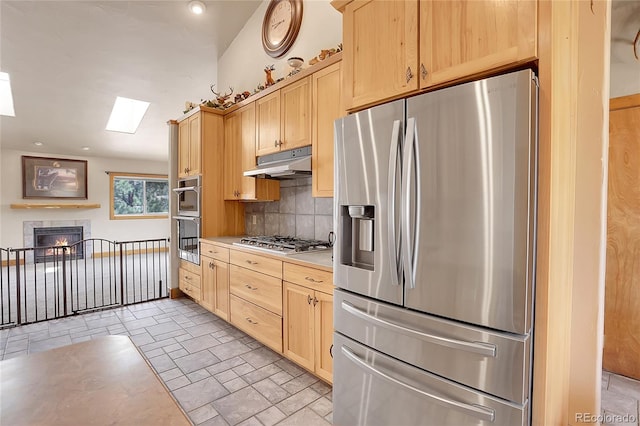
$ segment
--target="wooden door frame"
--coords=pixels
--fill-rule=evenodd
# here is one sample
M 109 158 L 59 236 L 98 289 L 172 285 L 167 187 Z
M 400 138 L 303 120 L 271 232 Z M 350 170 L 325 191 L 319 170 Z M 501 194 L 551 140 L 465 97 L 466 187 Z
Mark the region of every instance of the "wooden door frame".
M 608 135 L 610 32 L 611 0 L 587 2 L 578 0 L 563 1 L 539 0 L 539 24 L 538 31 L 540 92 L 537 278 L 536 286 L 534 368 L 532 404 L 532 421 L 534 425 L 577 425 L 579 412 L 600 415 L 601 379 L 604 316 L 604 282 L 606 251 L 606 214 Z

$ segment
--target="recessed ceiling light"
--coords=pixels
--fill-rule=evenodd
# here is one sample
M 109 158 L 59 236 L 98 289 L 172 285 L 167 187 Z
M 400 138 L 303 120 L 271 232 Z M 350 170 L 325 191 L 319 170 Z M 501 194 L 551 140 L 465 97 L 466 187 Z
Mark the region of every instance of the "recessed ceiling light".
M 32 143 L 36 146 L 42 146 L 43 144 L 42 142 L 38 141 Z
M 121 97 L 117 97 L 105 130 L 129 133 L 135 133 L 150 104 L 149 102 L 142 101 Z
M 90 150 L 90 147 L 86 146 L 84 146 L 83 145 L 82 150 L 86 151 Z
M 9 116 L 15 117 L 15 113 L 11 88 L 9 74 L 4 72 L 0 72 L 0 115 Z
M 189 10 L 193 13 L 197 15 L 199 15 L 203 14 L 206 9 L 206 7 L 203 2 L 196 0 L 194 0 L 189 3 Z

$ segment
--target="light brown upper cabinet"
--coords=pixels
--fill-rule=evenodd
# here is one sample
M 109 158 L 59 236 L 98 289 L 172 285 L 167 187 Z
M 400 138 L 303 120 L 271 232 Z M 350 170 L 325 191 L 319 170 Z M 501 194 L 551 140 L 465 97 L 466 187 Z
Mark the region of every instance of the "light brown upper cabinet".
M 532 61 L 537 56 L 537 2 L 533 0 L 452 0 L 445 1 L 425 0 L 388 1 L 381 0 L 355 0 L 345 5 L 343 17 L 343 43 L 344 101 L 346 110 L 355 110 L 427 88 Z
M 311 78 L 307 77 L 261 98 L 256 101 L 257 138 L 256 145 L 256 155 L 260 156 L 280 151 L 311 145 Z
M 256 134 L 255 103 L 251 103 L 225 116 L 225 134 L 224 151 L 225 159 L 224 166 L 225 170 L 224 177 L 224 199 L 229 200 L 262 200 L 267 201 L 280 200 L 279 181 L 267 179 L 259 179 L 243 176 L 243 171 L 255 168 Z
M 179 123 L 178 156 L 178 176 L 179 178 L 201 174 L 201 119 L 200 114 L 195 114 L 184 120 Z
M 420 87 L 427 87 L 510 65 L 530 61 L 536 58 L 537 2 L 532 0 L 487 1 L 469 0 L 428 1 L 422 0 L 420 6 Z
M 350 109 L 374 103 L 384 99 L 411 92 L 418 89 L 418 15 L 419 5 L 417 0 L 397 1 L 373 0 L 356 0 L 346 6 L 343 16 L 343 47 L 344 94 L 345 108 Z
M 312 114 L 312 196 L 317 197 L 333 197 L 334 149 L 334 121 L 338 118 L 345 115 L 341 100 L 341 63 L 338 62 L 313 74 L 312 79 L 312 97 L 313 101 Z

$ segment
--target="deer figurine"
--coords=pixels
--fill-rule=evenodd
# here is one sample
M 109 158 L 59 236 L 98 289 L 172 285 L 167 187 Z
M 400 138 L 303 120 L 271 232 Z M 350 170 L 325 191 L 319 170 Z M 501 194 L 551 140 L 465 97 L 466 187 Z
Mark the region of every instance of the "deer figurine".
M 214 89 L 215 85 L 211 84 L 210 88 L 212 92 L 216 97 L 217 103 L 221 106 L 225 106 L 225 105 L 232 94 L 234 89 L 231 87 L 229 87 L 230 91 L 227 95 L 227 93 L 221 95 L 221 94 L 214 91 Z
M 274 65 L 267 65 L 264 70 L 266 74 L 266 81 L 265 86 L 268 87 L 276 83 L 273 79 L 272 74 L 272 73 L 275 69 Z

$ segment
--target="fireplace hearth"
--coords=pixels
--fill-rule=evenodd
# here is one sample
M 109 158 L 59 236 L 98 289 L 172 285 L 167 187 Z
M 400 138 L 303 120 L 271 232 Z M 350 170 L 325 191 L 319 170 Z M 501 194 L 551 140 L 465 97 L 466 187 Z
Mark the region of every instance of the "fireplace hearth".
M 69 250 L 66 254 L 75 259 L 84 259 L 84 244 L 74 244 L 84 239 L 83 226 L 63 226 L 61 227 L 42 227 L 33 229 L 33 237 L 34 245 L 35 263 L 53 261 L 56 253 L 61 256 L 62 252 L 51 247 L 69 246 Z

